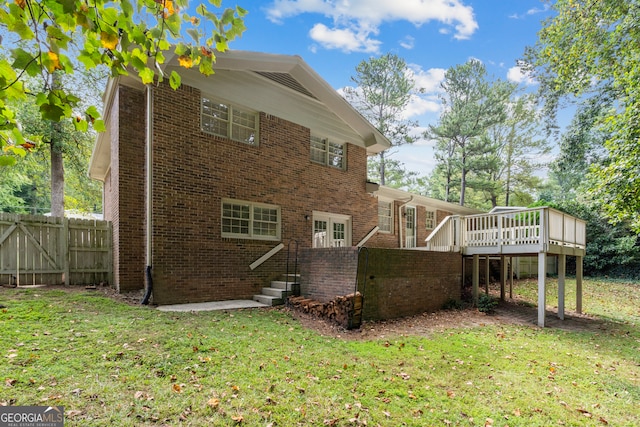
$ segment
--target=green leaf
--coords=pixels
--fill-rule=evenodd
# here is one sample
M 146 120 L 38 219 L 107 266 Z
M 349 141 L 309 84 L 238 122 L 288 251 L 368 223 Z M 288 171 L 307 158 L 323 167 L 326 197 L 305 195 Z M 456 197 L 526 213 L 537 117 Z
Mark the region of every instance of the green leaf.
M 12 166 L 16 164 L 17 162 L 16 158 L 11 156 L 4 155 L 0 155 L 0 167 Z
M 81 119 L 79 120 L 75 119 L 77 120 L 73 120 L 74 127 L 76 131 L 85 132 L 88 130 L 88 124 L 87 120 Z
M 104 132 L 106 129 L 104 122 L 102 119 L 98 119 L 94 121 L 92 125 L 93 129 L 97 132 Z
M 100 114 L 98 110 L 95 106 L 90 106 L 85 112 L 85 114 L 93 119 L 96 119 L 100 117 Z
M 153 83 L 155 75 L 154 71 L 148 67 L 146 67 L 139 71 L 139 75 L 142 80 L 143 84 L 149 84 Z
M 172 89 L 174 89 L 174 90 L 179 88 L 181 84 L 181 78 L 179 74 L 174 70 L 171 73 L 169 82 Z

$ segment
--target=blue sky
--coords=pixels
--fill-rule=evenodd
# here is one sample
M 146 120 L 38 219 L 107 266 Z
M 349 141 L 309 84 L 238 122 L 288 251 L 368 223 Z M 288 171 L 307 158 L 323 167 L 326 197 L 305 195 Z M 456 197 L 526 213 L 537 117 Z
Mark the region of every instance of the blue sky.
M 542 21 L 553 13 L 542 0 L 277 0 L 267 1 L 237 0 L 239 5 L 249 11 L 245 21 L 247 30 L 242 37 L 231 44 L 232 49 L 299 55 L 337 90 L 352 85 L 350 79 L 360 61 L 391 52 L 401 57 L 411 66 L 417 86 L 425 89 L 425 94 L 411 102 L 405 117 L 418 121 L 422 129 L 437 122 L 440 108 L 437 98 L 439 84 L 448 68 L 474 58 L 483 62 L 491 76 L 518 82 L 528 90 L 535 90 L 535 82 L 520 73 L 517 62 L 523 55 L 525 46 L 534 44 Z M 422 140 L 410 147 L 404 146 L 396 149 L 392 157 L 404 163 L 406 168 L 426 175 L 434 166 L 431 142 Z M 230 1 L 223 0 L 223 7 L 235 6 Z

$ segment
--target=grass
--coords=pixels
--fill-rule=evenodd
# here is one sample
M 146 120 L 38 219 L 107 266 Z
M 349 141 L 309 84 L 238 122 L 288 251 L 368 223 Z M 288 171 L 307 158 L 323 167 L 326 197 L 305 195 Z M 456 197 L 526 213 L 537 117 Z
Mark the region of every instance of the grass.
M 95 293 L 36 289 L 0 289 L 0 302 L 8 307 L 0 311 L 0 405 L 64 405 L 67 426 L 147 425 L 284 426 L 550 426 L 639 426 L 640 378 L 640 283 L 584 280 L 584 306 L 587 312 L 604 320 L 607 328 L 599 332 L 575 332 L 514 325 L 451 329 L 428 336 L 395 336 L 383 340 L 351 341 L 321 335 L 303 327 L 283 310 L 247 310 L 228 312 L 170 313 L 126 305 Z M 536 303 L 536 283 L 520 282 L 514 288 L 514 296 Z M 569 290 L 575 290 L 575 282 L 567 281 L 567 309 L 574 307 Z M 554 305 L 554 280 L 549 280 L 548 305 Z

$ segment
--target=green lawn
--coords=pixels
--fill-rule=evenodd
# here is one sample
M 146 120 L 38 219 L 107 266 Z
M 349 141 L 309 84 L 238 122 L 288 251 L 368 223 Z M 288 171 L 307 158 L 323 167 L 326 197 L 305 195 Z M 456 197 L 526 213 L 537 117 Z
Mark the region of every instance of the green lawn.
M 584 280 L 584 311 L 605 320 L 607 329 L 600 332 L 574 332 L 515 325 L 451 329 L 429 335 L 388 337 L 376 341 L 348 340 L 323 336 L 303 327 L 282 310 L 247 310 L 232 312 L 166 313 L 143 307 L 130 306 L 88 291 L 0 289 L 0 329 L 0 405 L 64 405 L 67 426 L 160 425 L 337 426 L 603 426 L 640 426 L 640 283 Z M 534 281 L 517 283 L 513 295 L 536 303 L 536 286 Z M 554 305 L 554 280 L 549 281 L 548 305 Z M 573 308 L 572 296 L 567 295 L 567 309 Z M 567 291 L 575 290 L 575 283 L 568 280 Z

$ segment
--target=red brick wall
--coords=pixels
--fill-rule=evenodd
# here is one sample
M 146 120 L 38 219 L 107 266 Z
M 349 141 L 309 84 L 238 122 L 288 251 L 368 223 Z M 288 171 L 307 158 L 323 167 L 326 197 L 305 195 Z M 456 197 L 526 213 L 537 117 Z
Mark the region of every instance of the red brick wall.
M 461 300 L 462 278 L 462 258 L 460 254 L 394 249 L 370 248 L 360 252 L 359 290 L 364 293 L 364 319 L 369 320 L 381 320 L 407 316 L 440 310 L 449 300 Z M 326 303 L 336 296 L 353 293 L 355 286 L 358 252 L 356 248 L 333 248 L 320 250 L 316 249 L 303 251 L 300 259 L 301 283 L 301 295 Z M 364 268 L 368 251 L 368 262 L 366 286 L 363 286 Z
M 144 92 L 120 85 L 110 116 L 107 121 L 112 138 L 111 145 L 111 165 L 104 184 L 105 219 L 113 222 L 114 279 L 115 285 L 119 292 L 141 289 L 144 285 L 145 252 L 144 247 L 144 199 L 145 131 Z M 119 123 L 119 118 L 123 118 L 123 123 Z
M 402 246 L 404 247 L 406 240 L 406 229 L 405 216 L 398 216 L 398 208 L 406 202 L 395 201 L 393 209 L 393 226 L 394 228 L 392 233 L 379 233 L 368 241 L 366 247 L 389 248 L 399 248 L 400 242 L 399 227 L 402 227 Z M 426 230 L 426 211 L 432 209 L 419 205 L 416 208 L 416 247 L 426 247 L 425 240 L 432 230 Z M 441 210 L 436 210 L 436 226 L 447 216 L 452 214 Z M 405 213 L 402 208 L 401 212 Z
M 175 92 L 164 84 L 154 89 L 153 196 L 153 256 L 154 302 L 159 304 L 249 298 L 272 280 L 285 272 L 286 249 L 253 271 L 248 266 L 280 242 L 221 238 L 221 199 L 229 198 L 281 206 L 283 244 L 295 238 L 302 248 L 311 246 L 312 221 L 306 219 L 314 210 L 352 216 L 352 238 L 354 245 L 377 224 L 377 201 L 366 192 L 366 150 L 347 144 L 347 167 L 344 171 L 310 162 L 310 132 L 308 128 L 265 113 L 260 114 L 259 146 L 255 147 L 200 132 L 200 92 L 185 85 Z M 118 276 L 121 290 L 133 283 L 143 284 L 144 260 L 144 223 L 144 99 L 143 93 L 121 88 L 120 97 L 121 128 L 118 163 L 111 176 L 119 185 L 120 202 L 113 228 L 118 229 Z
M 354 247 L 340 248 L 309 249 L 301 251 L 299 260 L 301 281 L 300 293 L 304 296 L 322 302 L 328 302 L 337 296 L 346 295 L 355 291 L 356 281 L 356 271 L 358 263 L 358 249 Z

